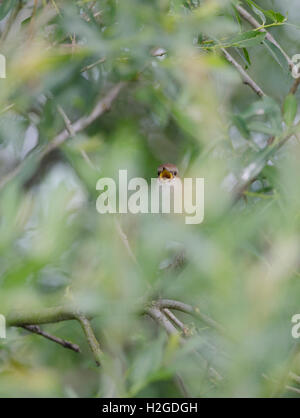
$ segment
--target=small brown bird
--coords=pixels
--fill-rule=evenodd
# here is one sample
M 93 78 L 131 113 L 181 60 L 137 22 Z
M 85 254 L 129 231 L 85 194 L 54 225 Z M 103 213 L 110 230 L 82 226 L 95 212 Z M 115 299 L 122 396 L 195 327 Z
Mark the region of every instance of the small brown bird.
M 177 195 L 175 190 L 178 185 L 181 191 L 182 186 L 182 182 L 179 176 L 179 171 L 176 165 L 170 163 L 166 163 L 159 166 L 157 170 L 158 177 L 157 181 L 162 190 L 162 199 L 168 200 L 170 197 L 171 203 L 174 198 L 174 203 L 173 207 L 182 207 L 182 194 Z M 179 242 L 175 241 L 167 241 L 166 246 L 167 252 L 169 253 L 168 257 L 160 263 L 160 270 L 174 270 L 181 269 L 185 264 L 186 259 L 185 256 L 185 251 L 183 245 Z M 172 214 L 171 217 L 175 220 L 174 214 L 171 209 Z M 169 193 L 167 189 L 172 189 Z M 168 204 L 165 206 L 169 206 Z
M 166 184 L 173 185 L 177 183 L 178 182 L 182 183 L 181 182 L 179 175 L 179 171 L 175 164 L 167 163 L 159 166 L 157 170 L 159 184 Z
M 162 210 L 163 213 L 182 213 L 182 184 L 181 180 L 179 176 L 179 171 L 176 165 L 170 163 L 166 163 L 159 166 L 157 170 L 158 177 L 157 179 L 157 183 L 162 192 L 162 208 L 167 208 Z

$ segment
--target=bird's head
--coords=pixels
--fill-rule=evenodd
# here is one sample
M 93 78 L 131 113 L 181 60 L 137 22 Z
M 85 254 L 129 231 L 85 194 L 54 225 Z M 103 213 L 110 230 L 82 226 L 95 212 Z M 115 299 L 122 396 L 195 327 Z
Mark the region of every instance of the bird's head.
M 173 164 L 167 163 L 159 166 L 157 170 L 158 178 L 160 182 L 172 182 L 178 175 L 178 168 Z

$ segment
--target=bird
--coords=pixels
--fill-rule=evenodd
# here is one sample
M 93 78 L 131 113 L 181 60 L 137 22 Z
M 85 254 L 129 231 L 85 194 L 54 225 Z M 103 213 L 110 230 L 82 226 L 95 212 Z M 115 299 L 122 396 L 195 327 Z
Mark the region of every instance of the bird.
M 182 213 L 183 206 L 182 197 L 182 182 L 179 175 L 179 171 L 176 165 L 171 163 L 166 163 L 160 165 L 157 169 L 157 182 L 162 191 L 162 208 L 164 204 L 163 201 L 169 199 L 171 202 L 173 197 L 174 201 L 173 211 L 176 212 L 176 207 L 182 210 L 176 213 Z M 185 264 L 186 259 L 183 244 L 177 241 L 172 240 L 166 242 L 166 248 L 169 254 L 169 257 L 161 262 L 159 268 L 161 270 L 174 270 L 181 269 Z M 172 212 L 171 219 L 175 220 L 174 214 Z M 181 193 L 176 194 L 176 187 L 179 192 Z
M 176 165 L 169 163 L 168 163 L 160 165 L 157 169 L 158 183 L 162 185 L 175 185 L 176 183 L 180 183 L 181 185 L 181 181 L 179 175 L 179 171 Z
M 157 169 L 157 183 L 161 191 L 162 200 L 161 203 L 161 211 L 164 213 L 182 213 L 182 184 L 181 180 L 179 176 L 179 171 L 176 165 L 170 163 L 166 163 L 161 165 Z M 171 206 L 171 202 L 173 202 L 173 207 Z

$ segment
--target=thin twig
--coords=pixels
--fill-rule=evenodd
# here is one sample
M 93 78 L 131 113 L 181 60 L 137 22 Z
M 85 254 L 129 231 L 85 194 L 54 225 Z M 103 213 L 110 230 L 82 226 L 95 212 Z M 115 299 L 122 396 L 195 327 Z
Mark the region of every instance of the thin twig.
M 184 398 L 189 398 L 191 397 L 186 386 L 186 385 L 181 377 L 177 372 L 174 377 L 174 380 L 179 389 L 182 394 Z
M 244 84 L 249 85 L 256 94 L 261 97 L 265 96 L 265 94 L 262 90 L 248 74 L 243 68 L 228 52 L 225 48 L 221 48 L 221 50 L 225 57 L 227 61 L 233 65 L 241 75 L 243 80 Z
M 283 391 L 284 389 L 288 391 L 295 392 L 295 393 L 300 394 L 300 389 L 297 388 L 289 385 L 287 384 L 285 384 L 282 388 Z M 267 375 L 266 374 L 262 374 L 262 377 L 266 380 L 270 381 L 271 382 L 278 388 L 279 382 L 278 380 L 271 378 Z M 276 397 L 280 395 L 281 391 L 277 392 L 275 392 L 272 397 Z
M 122 228 L 120 223 L 116 217 L 115 219 L 115 223 L 117 231 L 128 253 L 133 262 L 137 265 L 138 265 L 137 259 L 136 258 L 132 250 L 127 236 L 124 232 Z
M 300 394 L 300 389 L 293 387 L 289 385 L 286 385 L 285 388 L 290 391 L 293 392 L 298 393 L 296 394 Z
M 265 32 L 266 34 L 266 39 L 279 49 L 282 54 L 285 58 L 288 63 L 290 70 L 293 68 L 293 63 L 289 56 L 288 55 L 279 44 L 272 35 L 263 28 L 261 28 L 261 24 L 245 9 L 241 6 L 239 5 L 235 5 L 236 9 L 243 19 L 247 21 L 255 28 L 259 30 L 261 32 Z
M 70 120 L 63 109 L 59 104 L 57 107 L 57 108 L 62 117 L 63 117 L 66 127 L 68 130 L 71 137 L 75 137 L 76 133 L 75 133 L 74 129 Z M 90 159 L 86 152 L 84 150 L 80 149 L 80 152 L 83 158 L 88 164 L 92 169 L 97 170 L 96 166 L 93 163 Z
M 52 341 L 64 347 L 72 350 L 78 353 L 82 352 L 81 351 L 79 346 L 78 345 L 68 341 L 52 335 L 42 330 L 41 329 L 38 325 L 25 325 L 21 327 L 31 332 L 42 336 L 47 339 Z
M 300 75 L 299 73 L 299 77 L 295 79 L 294 83 L 293 83 L 289 93 L 291 94 L 295 94 L 296 93 L 298 88 L 300 84 Z
M 106 60 L 105 56 L 104 58 L 102 58 L 93 63 L 86 66 L 81 69 L 80 72 L 84 72 L 89 70 L 93 68 L 97 65 L 105 62 Z
M 183 332 L 184 336 L 187 336 L 189 333 L 189 329 L 175 316 L 169 309 L 165 308 L 164 307 L 163 311 L 170 320 Z
M 91 350 L 93 354 L 97 365 L 100 366 L 103 357 L 103 353 L 101 349 L 98 341 L 95 335 L 90 322 L 88 318 L 82 315 L 78 315 L 77 319 L 80 323 L 84 332 L 88 342 Z
M 183 341 L 179 335 L 178 331 L 174 325 L 168 320 L 164 314 L 159 308 L 155 306 L 150 306 L 152 307 L 146 307 L 145 309 L 145 313 L 147 314 L 155 321 L 164 328 L 169 335 L 177 335 L 179 339 L 179 341 Z
M 181 337 L 178 331 L 169 319 L 165 315 L 163 311 L 161 311 L 156 303 L 153 303 L 151 307 L 145 307 L 145 313 L 149 316 L 156 322 L 165 329 L 169 336 L 177 336 L 179 344 L 182 345 L 187 341 Z M 219 372 L 209 365 L 209 363 L 199 351 L 194 349 L 193 351 L 196 356 L 200 359 L 202 363 L 202 367 L 208 371 L 212 377 L 220 381 L 223 379 Z M 179 307 L 181 304 L 179 301 Z M 174 302 L 176 301 L 171 301 Z
M 83 130 L 93 122 L 104 113 L 110 109 L 113 102 L 117 97 L 126 84 L 125 82 L 120 82 L 113 86 L 109 91 L 104 98 L 100 99 L 90 114 L 90 115 L 82 117 L 72 124 L 74 134 L 75 134 Z M 51 141 L 46 149 L 42 154 L 42 158 L 47 154 L 54 149 L 58 147 L 68 139 L 70 134 L 67 128 L 59 134 Z
M 169 335 L 174 335 L 178 336 L 179 342 L 183 342 L 182 338 L 180 337 L 178 332 L 177 330 L 172 323 L 159 308 L 155 307 L 150 307 L 145 309 L 145 312 L 156 322 L 163 327 L 168 334 Z M 175 381 L 179 389 L 184 397 L 189 397 L 189 395 L 186 386 L 183 381 L 183 380 L 177 372 L 175 375 Z
M 67 129 L 71 137 L 74 137 L 76 134 L 73 127 L 71 122 L 67 115 L 63 109 L 60 105 L 57 105 L 57 108 L 59 112 L 63 118 L 64 121 Z
M 289 375 L 289 377 L 299 384 L 300 384 L 300 376 L 299 376 L 296 374 L 292 372 L 290 372 Z
M 180 311 L 198 318 L 203 322 L 210 327 L 215 329 L 224 335 L 227 335 L 225 328 L 209 317 L 201 312 L 199 308 L 177 301 L 168 299 L 160 299 L 153 303 L 161 309 L 172 309 Z

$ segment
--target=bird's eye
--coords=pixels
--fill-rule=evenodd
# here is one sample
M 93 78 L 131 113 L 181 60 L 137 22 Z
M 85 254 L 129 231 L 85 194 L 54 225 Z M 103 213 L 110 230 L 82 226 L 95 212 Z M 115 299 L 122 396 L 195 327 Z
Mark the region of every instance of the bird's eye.
M 159 170 L 157 173 L 158 177 L 161 173 Z
M 178 175 L 177 174 L 176 170 L 174 173 L 174 176 Z

